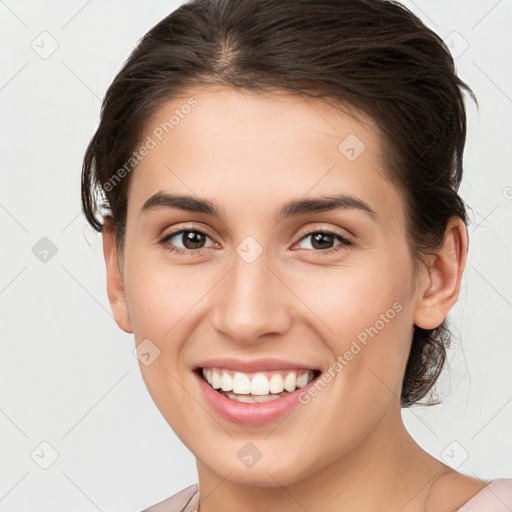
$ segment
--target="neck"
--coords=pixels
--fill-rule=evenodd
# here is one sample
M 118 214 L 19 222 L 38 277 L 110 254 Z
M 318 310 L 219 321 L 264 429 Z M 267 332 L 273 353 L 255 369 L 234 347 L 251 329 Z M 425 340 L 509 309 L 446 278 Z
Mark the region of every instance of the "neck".
M 330 464 L 290 485 L 270 487 L 249 487 L 235 483 L 217 474 L 197 460 L 200 495 L 200 512 L 238 512 L 242 510 L 249 512 L 303 512 L 307 510 L 320 510 L 327 512 L 346 510 L 393 512 L 423 512 L 428 493 L 434 481 L 447 470 L 446 466 L 425 452 L 411 437 L 403 424 L 399 405 L 389 410 L 376 427 L 364 440 Z

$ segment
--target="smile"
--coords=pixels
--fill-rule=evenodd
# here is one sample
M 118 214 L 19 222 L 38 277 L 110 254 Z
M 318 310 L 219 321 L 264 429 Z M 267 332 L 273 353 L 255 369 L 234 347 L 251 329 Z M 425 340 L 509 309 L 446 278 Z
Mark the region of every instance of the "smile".
M 251 404 L 266 402 L 279 399 L 305 386 L 321 373 L 317 370 L 306 370 L 302 369 L 292 370 L 276 370 L 253 372 L 244 372 L 231 370 L 219 367 L 200 368 L 200 374 L 210 387 L 231 400 Z

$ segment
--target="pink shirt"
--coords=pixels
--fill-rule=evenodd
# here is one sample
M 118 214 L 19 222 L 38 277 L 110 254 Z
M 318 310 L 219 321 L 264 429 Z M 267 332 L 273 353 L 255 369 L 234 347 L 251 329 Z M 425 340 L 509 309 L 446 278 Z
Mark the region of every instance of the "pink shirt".
M 453 512 L 512 512 L 512 479 L 504 478 L 500 478 L 491 481 L 486 487 L 461 507 Z M 143 512 L 196 512 L 199 500 L 198 485 L 194 484 L 186 488 L 174 495 L 144 510 Z
M 512 509 L 512 479 L 499 478 L 491 481 L 487 486 L 464 505 L 454 512 L 510 512 Z

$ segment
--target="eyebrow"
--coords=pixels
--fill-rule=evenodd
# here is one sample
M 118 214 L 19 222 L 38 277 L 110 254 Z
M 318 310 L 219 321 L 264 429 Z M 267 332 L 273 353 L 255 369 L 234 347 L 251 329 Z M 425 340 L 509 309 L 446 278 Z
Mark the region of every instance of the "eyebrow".
M 286 202 L 281 208 L 275 218 L 276 223 L 290 217 L 294 217 L 307 214 L 345 209 L 354 209 L 362 211 L 366 213 L 377 220 L 378 215 L 366 202 L 354 196 L 343 194 L 338 194 L 306 199 L 296 199 Z M 223 220 L 223 214 L 216 204 L 208 200 L 188 195 L 169 194 L 161 192 L 158 192 L 146 200 L 140 211 L 140 215 L 148 211 L 164 208 L 173 208 L 191 212 L 204 213 L 218 219 Z

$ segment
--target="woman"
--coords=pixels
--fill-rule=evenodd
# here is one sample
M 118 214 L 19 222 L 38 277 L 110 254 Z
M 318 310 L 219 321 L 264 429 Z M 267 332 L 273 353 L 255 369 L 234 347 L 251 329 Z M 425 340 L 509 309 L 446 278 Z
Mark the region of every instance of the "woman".
M 453 61 L 443 41 L 402 5 L 384 0 L 195 0 L 180 7 L 145 35 L 109 88 L 103 105 L 101 123 L 86 152 L 82 178 L 83 209 L 90 224 L 103 234 L 109 300 L 119 328 L 134 334 L 143 378 L 152 397 L 165 419 L 197 459 L 198 482 L 147 511 L 260 511 L 339 510 L 420 512 L 509 510 L 512 503 L 512 480 L 503 478 L 486 482 L 461 474 L 425 452 L 405 430 L 400 411 L 427 399 L 443 367 L 449 335 L 444 319 L 457 300 L 468 248 L 466 207 L 457 192 L 462 177 L 466 124 L 463 90 L 473 93 L 455 74 Z

